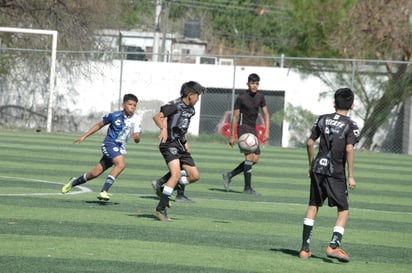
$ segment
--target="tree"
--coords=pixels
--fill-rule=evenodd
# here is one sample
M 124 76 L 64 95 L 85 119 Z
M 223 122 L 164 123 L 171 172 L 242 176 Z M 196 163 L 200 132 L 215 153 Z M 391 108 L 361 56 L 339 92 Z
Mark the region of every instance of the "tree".
M 412 49 L 411 19 L 412 2 L 407 0 L 372 0 L 352 1 L 348 0 L 322 1 L 303 1 L 293 0 L 290 15 L 291 20 L 299 22 L 291 25 L 290 36 L 293 32 L 297 34 L 288 39 L 292 45 L 286 52 L 298 56 L 325 57 L 343 58 L 351 61 L 337 63 L 333 61 L 324 62 L 316 61 L 306 62 L 309 66 L 293 63 L 298 67 L 316 75 L 334 89 L 340 85 L 352 86 L 364 107 L 357 112 L 365 120 L 361 133 L 363 147 L 370 149 L 375 133 L 388 119 L 393 110 L 399 108 L 405 100 L 412 95 L 411 76 L 409 65 Z M 330 79 L 330 71 L 335 71 L 336 78 Z M 381 62 L 374 62 L 375 58 Z M 382 74 L 382 66 L 385 70 Z
M 120 24 L 116 24 L 120 8 L 116 1 L 104 0 L 90 0 L 86 1 L 74 0 L 55 0 L 51 1 L 25 0 L 1 0 L 0 5 L 0 22 L 3 26 L 39 29 L 49 29 L 58 31 L 59 66 L 66 74 L 75 77 L 80 73 L 85 73 L 84 66 L 80 66 L 82 60 L 90 58 L 90 54 L 84 52 L 92 50 L 104 50 L 105 44 L 100 42 L 96 31 L 107 26 L 113 27 Z M 50 66 L 51 38 L 44 36 L 10 33 L 0 33 L 0 37 L 2 41 L 2 47 L 0 63 L 1 71 L 0 100 L 2 117 L 15 117 L 17 112 L 22 115 L 35 116 L 29 113 L 36 113 L 40 117 L 45 117 L 47 104 L 48 82 L 48 73 Z M 63 115 L 70 110 L 65 108 L 66 101 L 71 98 L 56 97 L 55 111 Z M 41 122 L 36 117 L 36 122 L 32 127 L 41 127 Z M 20 48 L 32 49 L 23 51 L 15 50 Z M 67 51 L 78 51 L 77 55 Z
M 351 58 L 374 58 L 381 60 L 386 70 L 387 81 L 382 87 L 382 95 L 378 98 L 372 101 L 372 105 L 369 113 L 365 117 L 365 122 L 361 134 L 365 141 L 364 146 L 369 148 L 372 144 L 372 139 L 377 130 L 385 121 L 393 109 L 398 106 L 402 106 L 403 102 L 412 95 L 412 71 L 409 70 L 412 50 L 412 34 L 411 30 L 412 6 L 412 2 L 407 0 L 380 0 L 376 1 L 368 0 L 359 2 L 356 7 L 352 9 L 349 17 L 352 19 L 345 22 L 338 31 L 336 36 L 341 38 L 336 40 L 335 45 L 340 44 L 339 50 L 343 56 Z M 386 60 L 394 60 L 405 61 L 396 63 Z M 342 31 L 345 29 L 350 31 Z

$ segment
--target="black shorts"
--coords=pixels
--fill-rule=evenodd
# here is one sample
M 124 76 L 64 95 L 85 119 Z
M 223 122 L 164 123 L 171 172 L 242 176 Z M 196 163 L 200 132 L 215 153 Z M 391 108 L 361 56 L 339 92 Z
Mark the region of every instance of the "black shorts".
M 311 178 L 309 205 L 321 207 L 326 199 L 328 199 L 328 206 L 333 207 L 337 207 L 343 210 L 348 210 L 349 208 L 348 193 L 346 181 L 346 177 L 338 178 L 329 176 L 315 173 L 311 172 L 310 176 Z
M 181 160 L 180 161 L 180 166 L 184 165 L 195 166 L 195 163 L 190 153 L 186 151 L 183 144 L 176 140 L 176 141 L 164 143 L 160 143 L 159 145 L 159 149 L 167 165 L 170 161 L 177 159 Z
M 253 153 L 257 155 L 260 155 L 261 153 L 260 146 L 258 146 L 256 150 L 254 152 L 244 151 L 240 149 L 239 148 L 240 153 L 244 153 L 246 155 Z

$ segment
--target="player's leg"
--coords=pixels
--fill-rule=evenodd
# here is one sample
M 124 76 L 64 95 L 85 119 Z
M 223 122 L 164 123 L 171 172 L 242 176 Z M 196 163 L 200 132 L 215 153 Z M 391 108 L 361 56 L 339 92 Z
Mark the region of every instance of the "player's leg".
M 176 198 L 176 202 L 184 202 L 189 203 L 193 201 L 185 195 L 185 187 L 189 184 L 193 183 L 199 180 L 200 178 L 200 174 L 196 166 L 194 166 L 194 162 L 191 162 L 193 166 L 186 164 L 182 164 L 181 176 L 177 185 L 176 190 L 177 191 Z M 181 158 L 182 162 L 183 158 Z
M 237 175 L 243 172 L 244 170 L 245 161 L 242 161 L 240 164 L 231 171 L 223 173 L 222 176 L 223 180 L 223 184 L 226 191 L 229 191 L 229 184 L 231 183 L 231 179 Z
M 349 257 L 347 253 L 341 249 L 341 244 L 344 232 L 345 227 L 349 216 L 349 206 L 348 199 L 347 186 L 345 178 L 340 178 L 328 177 L 326 185 L 327 185 L 328 195 L 328 202 L 329 206 L 337 206 L 337 217 L 333 231 L 332 236 L 326 251 L 327 256 L 330 257 L 335 258 L 342 262 L 349 262 Z
M 318 211 L 318 207 L 313 205 L 309 205 L 307 208 L 303 224 L 302 237 L 302 244 L 301 249 L 299 254 L 300 258 L 305 259 L 309 258 L 312 254 L 310 250 L 310 244 L 312 233 L 313 228 L 315 221 L 316 216 Z
M 310 178 L 311 183 L 310 187 L 309 204 L 306 211 L 303 223 L 302 236 L 302 245 L 299 253 L 299 257 L 303 259 L 308 259 L 312 254 L 310 250 L 310 244 L 312 232 L 319 209 L 322 205 L 326 197 L 325 196 L 323 188 L 319 186 L 322 184 L 322 180 L 323 176 L 312 173 L 310 174 L 311 180 Z
M 101 191 L 104 191 L 108 192 L 111 187 L 114 183 L 116 179 L 126 167 L 126 163 L 123 155 L 119 155 L 113 159 L 113 164 L 114 166 L 107 177 L 105 182 L 103 186 Z
M 172 194 L 175 187 L 181 175 L 180 163 L 179 159 L 174 159 L 168 162 L 168 167 L 171 174 L 169 179 L 165 184 L 157 206 L 155 211 L 155 215 L 159 220 L 164 221 L 170 220 L 170 219 L 167 214 L 166 209 L 167 208 L 169 203 L 169 199 Z
M 61 192 L 64 194 L 69 192 L 71 191 L 73 187 L 83 184 L 101 175 L 106 169 L 105 165 L 104 164 L 101 159 L 92 170 L 88 172 L 83 174 L 76 178 L 74 177 L 70 178 L 69 182 L 65 184 L 62 188 Z
M 258 147 L 258 150 L 254 153 L 250 153 L 245 155 L 244 168 L 243 173 L 244 171 L 244 193 L 249 194 L 255 194 L 259 195 L 252 187 L 251 185 L 252 181 L 252 169 L 253 165 L 257 163 L 259 161 L 259 157 L 260 151 Z
M 170 177 L 171 173 L 169 172 L 168 172 L 160 178 L 152 181 L 151 184 L 157 196 L 158 195 L 160 197 L 162 191 L 163 185 L 164 184 L 165 184 Z

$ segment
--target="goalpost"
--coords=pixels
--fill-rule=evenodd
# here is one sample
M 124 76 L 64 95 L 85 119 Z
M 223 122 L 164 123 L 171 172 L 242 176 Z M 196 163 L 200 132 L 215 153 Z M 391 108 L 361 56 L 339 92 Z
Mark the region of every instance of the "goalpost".
M 57 46 L 57 38 L 58 32 L 53 30 L 46 30 L 32 29 L 20 28 L 4 27 L 0 27 L 0 32 L 24 33 L 31 34 L 48 35 L 52 35 L 52 47 L 51 58 L 50 71 L 49 90 L 49 94 L 47 114 L 47 124 L 46 126 L 48 134 L 51 132 L 52 122 L 52 111 L 54 95 L 55 79 L 56 54 Z

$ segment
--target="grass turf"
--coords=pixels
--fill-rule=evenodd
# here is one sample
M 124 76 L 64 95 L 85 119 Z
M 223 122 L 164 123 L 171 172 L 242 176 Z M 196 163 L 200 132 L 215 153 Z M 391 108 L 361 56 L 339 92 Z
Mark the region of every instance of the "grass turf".
M 342 245 L 351 256 L 351 263 L 343 264 L 325 257 L 324 251 L 330 238 L 336 214 L 335 208 L 322 207 L 317 218 L 311 245 L 314 256 L 308 262 L 298 259 L 303 218 L 308 196 L 307 159 L 305 149 L 287 149 L 275 147 L 263 147 L 260 163 L 254 167 L 253 185 L 263 196 L 242 195 L 243 179 L 241 175 L 233 179 L 230 192 L 224 192 L 220 174 L 235 167 L 243 158 L 238 151 L 215 139 L 191 139 L 191 150 L 202 176 L 201 180 L 187 188 L 187 195 L 194 200 L 194 204 L 173 204 L 169 212 L 174 222 L 163 223 L 153 219 L 152 210 L 158 202 L 150 187 L 150 181 L 166 173 L 166 167 L 157 149 L 155 135 L 143 135 L 142 144 L 129 143 L 126 157 L 127 167 L 112 188 L 113 197 L 110 202 L 97 201 L 96 196 L 103 183 L 105 175 L 84 185 L 93 192 L 82 192 L 75 188 L 73 194 L 63 195 L 58 192 L 70 176 L 78 176 L 92 168 L 101 156 L 100 149 L 101 135 L 92 136 L 80 145 L 72 144 L 73 135 L 2 131 L 0 135 L 0 148 L 3 154 L 0 169 L 0 258 L 1 272 L 232 272 L 410 272 L 412 268 L 410 257 L 412 234 L 412 197 L 411 176 L 412 157 L 405 155 L 356 152 L 355 171 L 358 188 L 350 194 L 351 214 Z

